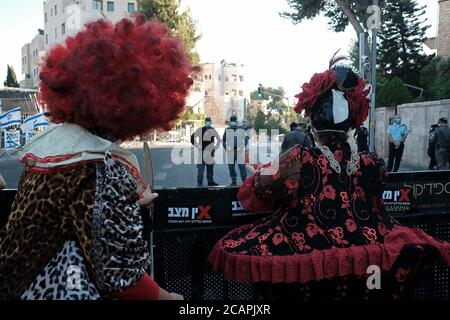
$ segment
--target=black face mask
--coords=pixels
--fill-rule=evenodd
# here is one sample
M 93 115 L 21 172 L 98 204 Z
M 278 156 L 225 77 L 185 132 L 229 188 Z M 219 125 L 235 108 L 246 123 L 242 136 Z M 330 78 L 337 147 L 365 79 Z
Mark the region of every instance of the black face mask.
M 333 110 L 333 95 L 331 91 L 325 95 L 320 98 L 316 103 L 313 109 L 311 120 L 312 125 L 317 131 L 330 130 L 334 130 L 347 132 L 350 128 L 351 124 L 351 118 L 349 114 L 349 118 L 342 122 L 337 124 L 334 123 Z

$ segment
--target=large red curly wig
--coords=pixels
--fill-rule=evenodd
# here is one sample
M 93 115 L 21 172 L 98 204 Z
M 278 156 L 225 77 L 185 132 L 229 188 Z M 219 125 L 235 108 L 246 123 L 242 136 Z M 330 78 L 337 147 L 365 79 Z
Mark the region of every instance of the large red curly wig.
M 54 47 L 47 56 L 40 72 L 41 85 L 40 90 L 40 99 L 46 106 L 54 123 L 75 123 L 94 133 L 107 138 L 125 140 L 144 134 L 151 129 L 170 129 L 173 122 L 183 110 L 189 89 L 193 82 L 190 76 L 193 71 L 180 40 L 169 36 L 166 25 L 156 20 L 148 22 L 142 15 L 132 19 L 124 19 L 114 25 L 109 22 L 101 20 L 87 24 L 85 30 L 67 39 L 65 45 L 60 44 Z

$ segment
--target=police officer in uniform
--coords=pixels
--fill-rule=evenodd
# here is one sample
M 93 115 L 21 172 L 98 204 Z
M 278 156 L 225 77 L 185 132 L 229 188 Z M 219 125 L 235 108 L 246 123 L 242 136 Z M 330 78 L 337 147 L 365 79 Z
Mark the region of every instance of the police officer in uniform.
M 368 130 L 367 128 L 363 126 L 359 126 L 355 131 L 354 136 L 356 140 L 358 149 L 358 152 L 367 152 L 369 151 L 368 142 L 368 134 L 369 136 Z
M 432 144 L 435 148 L 435 152 L 438 170 L 443 170 L 447 169 L 450 161 L 450 129 L 448 126 L 448 120 L 445 118 L 439 118 L 439 127 L 434 132 L 430 140 L 430 144 Z
M 237 186 L 237 176 L 235 166 L 237 165 L 239 169 L 242 182 L 246 181 L 247 175 L 247 171 L 245 161 L 245 150 L 248 144 L 249 139 L 247 139 L 247 135 L 246 130 L 238 127 L 237 122 L 237 117 L 233 115 L 230 118 L 230 126 L 226 129 L 222 139 L 222 143 L 223 147 L 226 151 L 228 168 L 229 168 L 230 177 L 232 181 L 231 186 Z
M 204 172 L 206 167 L 207 174 L 207 178 L 208 186 L 215 186 L 219 185 L 214 181 L 214 160 L 215 152 L 220 146 L 220 137 L 217 132 L 212 126 L 212 122 L 210 117 L 205 117 L 205 126 L 197 129 L 191 136 L 191 143 L 198 149 L 201 154 L 201 163 L 197 163 L 197 182 L 199 187 L 203 186 Z
M 435 149 L 434 145 L 431 144 L 431 138 L 433 137 L 434 131 L 440 126 L 437 124 L 432 124 L 429 133 L 429 141 L 428 148 L 427 152 L 429 157 L 430 157 L 429 170 L 435 170 L 437 166 L 437 163 L 435 153 Z

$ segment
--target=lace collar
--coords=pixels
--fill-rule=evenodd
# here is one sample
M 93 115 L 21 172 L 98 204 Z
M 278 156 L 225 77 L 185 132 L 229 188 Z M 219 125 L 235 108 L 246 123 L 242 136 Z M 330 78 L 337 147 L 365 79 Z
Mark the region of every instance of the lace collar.
M 326 157 L 330 164 L 330 166 L 336 173 L 340 174 L 342 171 L 341 165 L 339 163 L 335 158 L 333 153 L 331 151 L 327 146 L 320 146 L 319 144 L 318 148 L 325 157 Z M 346 168 L 346 173 L 350 176 L 356 172 L 356 168 L 357 164 L 360 160 L 360 156 L 356 150 L 352 150 L 350 161 L 348 161 Z

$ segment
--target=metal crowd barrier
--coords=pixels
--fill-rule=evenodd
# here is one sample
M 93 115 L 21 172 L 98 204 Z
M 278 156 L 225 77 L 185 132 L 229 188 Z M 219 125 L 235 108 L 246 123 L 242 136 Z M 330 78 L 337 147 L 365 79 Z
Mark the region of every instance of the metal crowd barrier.
M 146 234 L 153 238 L 154 275 L 157 282 L 168 290 L 183 294 L 187 299 L 200 300 L 251 300 L 256 298 L 254 285 L 224 280 L 222 276 L 212 271 L 211 265 L 207 262 L 207 258 L 214 244 L 225 234 L 238 225 L 254 221 L 271 213 L 247 213 L 236 200 L 237 188 L 196 188 L 194 189 L 178 189 L 158 190 L 159 197 L 155 204 L 154 217 L 150 219 L 147 212 L 143 213 Z M 450 171 L 418 172 L 390 174 L 384 195 L 386 209 L 398 222 L 407 226 L 421 228 L 433 237 L 450 242 Z M 439 261 L 424 274 L 423 282 L 415 289 L 412 299 L 450 300 L 450 268 Z M 5 223 L 15 192 L 14 190 L 0 192 L 0 227 Z

